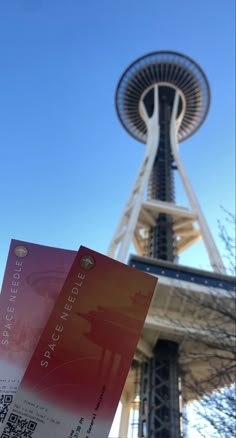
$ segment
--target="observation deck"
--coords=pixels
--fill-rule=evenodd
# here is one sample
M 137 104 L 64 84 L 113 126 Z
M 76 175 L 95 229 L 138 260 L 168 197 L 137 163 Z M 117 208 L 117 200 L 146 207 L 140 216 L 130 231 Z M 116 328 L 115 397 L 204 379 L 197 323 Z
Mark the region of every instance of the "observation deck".
M 125 129 L 136 139 L 145 144 L 147 140 L 147 128 L 140 114 L 140 103 L 156 83 L 166 89 L 178 90 L 181 97 L 181 105 L 178 111 L 183 112 L 180 126 L 178 130 L 178 141 L 182 142 L 192 135 L 201 126 L 205 119 L 209 109 L 210 101 L 210 88 L 206 76 L 200 67 L 190 58 L 177 52 L 169 51 L 160 51 L 151 53 L 139 58 L 126 69 L 118 84 L 116 92 L 116 109 L 120 120 Z

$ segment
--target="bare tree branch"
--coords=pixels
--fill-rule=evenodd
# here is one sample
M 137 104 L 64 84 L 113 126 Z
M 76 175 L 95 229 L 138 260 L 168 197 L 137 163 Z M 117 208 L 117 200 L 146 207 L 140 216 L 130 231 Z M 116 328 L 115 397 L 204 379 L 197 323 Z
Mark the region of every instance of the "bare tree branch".
M 207 297 L 203 299 L 196 294 L 192 293 L 186 293 L 186 299 L 198 309 L 198 315 L 204 315 L 198 318 L 198 329 L 194 333 L 188 333 L 188 338 L 197 344 L 199 343 L 204 344 L 200 356 L 198 351 L 191 353 L 191 360 L 196 362 L 196 369 L 198 361 L 205 364 L 207 371 L 207 377 L 200 378 L 201 373 L 186 373 L 184 366 L 181 368 L 182 376 L 183 386 L 194 395 L 195 402 L 191 403 L 195 413 L 196 423 L 194 427 L 198 434 L 204 438 L 208 436 L 215 437 L 230 438 L 236 436 L 236 320 L 236 290 L 224 290 L 222 294 L 219 291 L 211 289 Z M 223 209 L 226 215 L 227 226 L 218 222 L 220 236 L 225 246 L 227 265 L 229 271 L 232 276 L 235 276 L 235 216 Z M 233 227 L 233 231 L 229 235 L 228 227 Z M 207 392 L 208 387 L 214 388 L 213 392 Z M 204 339 L 202 335 L 203 330 L 207 335 Z

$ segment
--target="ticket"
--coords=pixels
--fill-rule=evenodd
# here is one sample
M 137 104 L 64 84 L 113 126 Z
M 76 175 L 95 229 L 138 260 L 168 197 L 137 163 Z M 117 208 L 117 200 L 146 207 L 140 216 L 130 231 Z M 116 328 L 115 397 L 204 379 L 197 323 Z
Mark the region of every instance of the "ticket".
M 31 359 L 3 426 L 1 438 L 7 438 L 16 432 L 35 438 L 107 438 L 109 433 L 121 394 L 157 282 L 157 278 L 82 246 L 79 250 Z
M 8 412 L 17 389 L 43 330 L 75 257 L 76 251 L 65 250 L 16 240 L 12 240 L 10 246 L 0 298 L 0 428 Z

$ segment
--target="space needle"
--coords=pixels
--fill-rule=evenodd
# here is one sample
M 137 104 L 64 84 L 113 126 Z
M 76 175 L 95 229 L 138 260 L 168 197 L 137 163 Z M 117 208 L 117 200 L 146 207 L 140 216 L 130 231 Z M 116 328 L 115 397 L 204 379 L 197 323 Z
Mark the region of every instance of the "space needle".
M 116 110 L 121 123 L 128 133 L 138 141 L 145 144 L 144 157 L 108 250 L 108 255 L 126 263 L 132 243 L 138 255 L 129 256 L 129 264 L 159 277 L 159 286 L 157 295 L 153 299 L 136 352 L 136 361 L 142 364 L 142 371 L 139 396 L 140 402 L 139 436 L 151 438 L 177 438 L 181 437 L 180 410 L 180 391 L 179 364 L 183 363 L 189 375 L 204 374 L 207 381 L 207 372 L 198 360 L 196 371 L 194 362 L 185 358 L 190 357 L 192 351 L 199 351 L 199 359 L 205 349 L 204 343 L 198 342 L 198 346 L 189 338 L 188 333 L 198 333 L 200 326 L 202 339 L 208 336 L 207 327 L 202 328 L 202 323 L 199 319 L 199 309 L 189 306 L 185 294 L 190 294 L 203 297 L 209 295 L 213 290 L 220 294 L 233 287 L 232 279 L 228 277 L 220 255 L 180 156 L 179 143 L 186 140 L 200 128 L 208 113 L 210 102 L 210 89 L 206 76 L 197 63 L 187 56 L 171 51 L 158 51 L 140 57 L 127 68 L 119 81 L 116 92 Z M 212 273 L 182 266 L 178 264 L 178 255 L 201 239 L 204 243 L 212 268 Z M 123 411 L 119 437 L 126 438 L 131 398 L 128 378 L 123 397 Z M 178 172 L 189 203 L 188 207 L 175 204 L 174 172 Z M 191 399 L 193 395 L 185 391 L 185 401 Z

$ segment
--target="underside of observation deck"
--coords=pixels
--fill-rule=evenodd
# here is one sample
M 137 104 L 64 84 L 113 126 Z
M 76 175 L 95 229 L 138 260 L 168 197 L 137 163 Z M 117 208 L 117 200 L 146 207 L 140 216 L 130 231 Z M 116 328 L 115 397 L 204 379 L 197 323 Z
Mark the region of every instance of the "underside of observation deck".
M 209 109 L 210 101 L 210 91 L 207 79 L 201 68 L 190 58 L 176 52 L 168 51 L 161 51 L 151 53 L 140 58 L 130 65 L 123 74 L 119 82 L 116 93 L 116 107 L 119 118 L 125 129 L 135 138 L 139 141 L 146 143 L 147 139 L 147 128 L 140 114 L 140 101 L 145 93 L 156 84 L 169 88 L 175 89 L 179 91 L 182 97 L 182 101 L 184 116 L 178 134 L 178 142 L 183 141 L 192 135 L 201 125 L 204 121 Z

